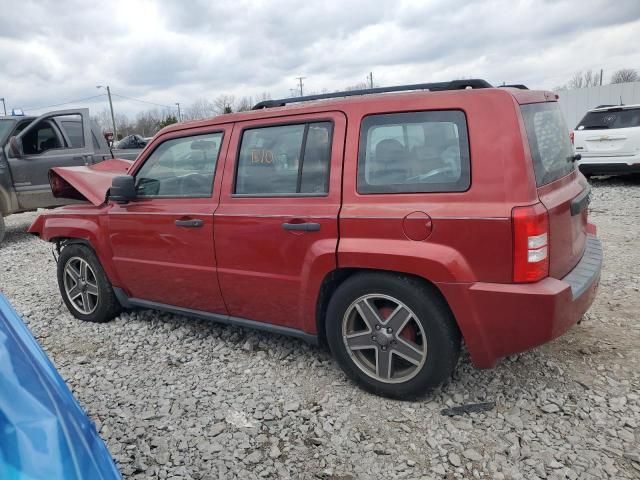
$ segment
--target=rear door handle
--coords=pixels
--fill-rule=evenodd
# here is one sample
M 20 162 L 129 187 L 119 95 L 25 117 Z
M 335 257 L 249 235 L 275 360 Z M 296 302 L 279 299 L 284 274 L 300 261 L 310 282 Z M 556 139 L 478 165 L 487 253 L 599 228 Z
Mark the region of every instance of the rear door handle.
M 177 220 L 175 221 L 175 225 L 179 227 L 192 228 L 198 228 L 203 226 L 204 225 L 204 221 L 200 219 L 194 219 L 192 220 Z
M 307 232 L 316 231 L 320 231 L 320 224 L 318 223 L 304 222 L 306 223 L 286 223 L 286 222 L 281 225 L 284 230 L 297 231 L 309 231 Z

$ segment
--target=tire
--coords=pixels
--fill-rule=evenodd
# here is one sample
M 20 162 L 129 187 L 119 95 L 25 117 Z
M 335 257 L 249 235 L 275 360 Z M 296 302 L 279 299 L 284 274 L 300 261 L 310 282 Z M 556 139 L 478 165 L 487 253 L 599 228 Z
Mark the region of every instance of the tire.
M 0 214 L 0 244 L 1 244 L 4 238 L 6 230 L 4 219 L 1 213 Z
M 102 323 L 111 320 L 120 313 L 121 307 L 115 295 L 112 287 L 94 252 L 89 247 L 79 244 L 72 244 L 63 248 L 57 263 L 57 275 L 60 292 L 64 302 L 72 315 L 78 319 L 85 321 Z
M 331 298 L 327 309 L 326 328 L 327 340 L 333 355 L 346 374 L 365 390 L 383 396 L 398 399 L 409 399 L 424 396 L 450 377 L 457 363 L 460 352 L 461 334 L 447 304 L 433 287 L 413 278 L 398 274 L 367 272 L 348 278 L 335 292 Z M 363 312 L 369 320 L 365 322 Z

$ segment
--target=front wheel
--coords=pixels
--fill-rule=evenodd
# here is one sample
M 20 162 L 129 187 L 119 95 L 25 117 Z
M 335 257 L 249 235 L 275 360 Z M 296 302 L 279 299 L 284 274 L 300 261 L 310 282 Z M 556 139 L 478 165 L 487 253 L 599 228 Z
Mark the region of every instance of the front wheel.
M 401 275 L 378 273 L 362 273 L 349 278 L 336 291 L 330 301 L 327 313 L 327 340 L 334 356 L 347 375 L 366 390 L 388 397 L 406 399 L 422 396 L 438 386 L 449 378 L 457 363 L 460 350 L 460 334 L 449 308 L 435 289 L 413 278 Z
M 72 315 L 80 320 L 94 322 L 106 322 L 117 316 L 121 309 L 110 283 L 95 254 L 89 247 L 79 244 L 72 244 L 63 249 L 58 260 L 57 273 L 59 288 L 64 302 Z

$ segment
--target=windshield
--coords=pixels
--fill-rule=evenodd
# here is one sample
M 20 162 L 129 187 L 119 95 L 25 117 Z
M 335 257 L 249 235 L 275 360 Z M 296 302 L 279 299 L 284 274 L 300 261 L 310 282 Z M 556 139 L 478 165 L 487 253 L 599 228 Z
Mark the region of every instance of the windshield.
M 611 129 L 640 127 L 640 108 L 616 108 L 602 111 L 588 112 L 575 129 L 579 130 L 588 130 Z
M 0 119 L 0 143 L 4 144 L 5 141 L 15 124 L 15 120 L 9 119 Z
M 557 102 L 521 105 L 521 109 L 524 121 L 533 162 L 537 186 L 545 185 L 570 173 L 574 169 L 573 152 L 568 131 L 563 117 Z

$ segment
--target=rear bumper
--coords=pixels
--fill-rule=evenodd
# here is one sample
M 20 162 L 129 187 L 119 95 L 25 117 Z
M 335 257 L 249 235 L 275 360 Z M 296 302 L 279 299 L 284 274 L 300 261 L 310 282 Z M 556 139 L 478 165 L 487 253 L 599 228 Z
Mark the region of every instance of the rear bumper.
M 578 163 L 579 169 L 583 174 L 604 175 L 616 175 L 623 174 L 640 173 L 640 155 L 622 156 L 598 157 L 583 157 Z
M 581 260 L 567 276 L 560 280 L 549 277 L 533 284 L 496 284 L 484 283 L 439 285 L 450 305 L 461 329 L 472 360 L 477 367 L 490 368 L 502 357 L 527 350 L 548 342 L 569 330 L 591 306 L 596 294 L 602 263 L 602 246 L 595 235 L 588 235 L 587 246 Z

